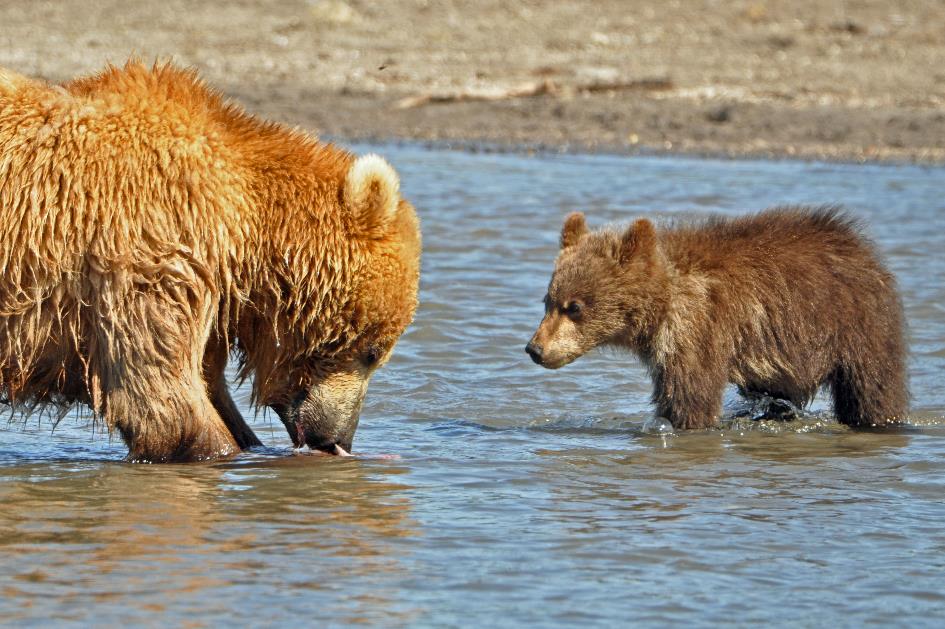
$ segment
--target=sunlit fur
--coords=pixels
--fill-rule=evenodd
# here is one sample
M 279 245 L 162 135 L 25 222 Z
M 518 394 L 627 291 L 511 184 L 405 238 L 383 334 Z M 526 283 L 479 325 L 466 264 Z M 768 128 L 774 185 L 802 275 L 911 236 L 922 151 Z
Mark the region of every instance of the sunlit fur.
M 849 425 L 879 425 L 904 420 L 907 409 L 904 320 L 894 278 L 884 267 L 872 243 L 862 236 L 855 222 L 836 208 L 783 207 L 735 219 L 716 218 L 658 229 L 642 218 L 626 229 L 589 232 L 580 213 L 569 216 L 562 230 L 562 246 L 546 296 L 546 314 L 529 347 L 541 350 L 535 359 L 550 368 L 558 368 L 600 345 L 629 348 L 640 356 L 653 376 L 656 411 L 680 429 L 714 426 L 721 411 L 722 394 L 727 382 L 735 383 L 743 392 L 764 393 L 805 405 L 823 384 L 830 387 L 838 420 Z M 565 309 L 572 300 L 584 305 L 579 315 L 570 317 Z
M 374 347 L 385 358 L 411 319 L 416 306 L 420 248 L 419 229 L 414 209 L 399 197 L 395 172 L 376 155 L 356 162 L 351 154 L 296 130 L 256 119 L 205 86 L 192 72 L 165 65 L 131 63 L 61 85 L 49 85 L 0 69 L 0 390 L 10 405 L 84 402 L 128 443 L 131 459 L 160 461 L 212 458 L 258 442 L 237 411 L 227 391 L 223 371 L 231 349 L 240 353 L 243 376 L 254 376 L 253 394 L 257 404 L 275 404 L 314 386 L 340 371 L 371 375 L 359 362 L 367 347 Z

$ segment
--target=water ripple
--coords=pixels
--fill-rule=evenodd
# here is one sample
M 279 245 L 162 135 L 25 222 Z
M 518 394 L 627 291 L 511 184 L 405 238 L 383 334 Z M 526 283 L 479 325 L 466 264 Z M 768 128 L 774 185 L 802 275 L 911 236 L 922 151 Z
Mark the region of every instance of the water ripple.
M 421 307 L 390 362 L 372 381 L 354 450 L 358 456 L 342 459 L 295 452 L 279 420 L 246 411 L 266 445 L 227 461 L 197 465 L 145 466 L 124 464 L 121 440 L 90 431 L 88 415 L 70 415 L 53 432 L 47 417 L 0 424 L 0 613 L 9 625 L 100 624 L 208 623 L 286 624 L 315 619 L 332 624 L 394 626 L 753 625 L 780 626 L 931 625 L 945 614 L 945 532 L 945 391 L 940 385 L 945 366 L 945 177 L 941 169 L 654 158 L 495 155 L 387 147 L 360 147 L 385 153 L 401 174 L 404 192 L 420 211 L 424 234 Z M 900 281 L 912 342 L 910 374 L 913 405 L 909 426 L 873 431 L 851 430 L 836 423 L 823 396 L 804 409 L 726 398 L 726 415 L 718 429 L 678 432 L 652 416 L 650 380 L 636 358 L 619 352 L 595 352 L 559 371 L 541 370 L 524 355 L 523 346 L 538 322 L 563 216 L 582 208 L 595 226 L 645 215 L 665 221 L 711 213 L 734 214 L 778 203 L 843 203 L 864 219 Z

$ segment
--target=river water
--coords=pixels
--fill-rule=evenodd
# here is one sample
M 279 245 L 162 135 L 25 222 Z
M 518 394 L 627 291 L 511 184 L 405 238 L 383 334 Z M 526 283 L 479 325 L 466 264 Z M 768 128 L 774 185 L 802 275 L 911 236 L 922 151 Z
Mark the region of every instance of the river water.
M 70 414 L 52 431 L 51 418 L 35 415 L 0 423 L 0 621 L 19 626 L 58 624 L 246 625 L 547 626 L 695 623 L 837 626 L 881 625 L 935 626 L 945 618 L 945 228 L 945 170 L 920 167 L 594 156 L 473 154 L 409 147 L 379 147 L 401 173 L 403 190 L 421 213 L 425 247 L 420 310 L 389 364 L 374 377 L 355 444 L 356 457 L 345 459 L 291 453 L 289 437 L 274 416 L 258 414 L 253 425 L 267 447 L 218 464 L 154 466 L 124 464 L 122 442 L 93 432 L 84 414 Z M 556 373 L 534 366 L 522 349 L 538 322 L 563 216 L 572 209 L 586 210 L 592 226 L 642 215 L 660 218 L 750 211 L 781 203 L 845 204 L 865 220 L 900 281 L 910 327 L 912 412 L 909 427 L 877 432 L 854 432 L 834 422 L 823 397 L 791 422 L 731 420 L 718 430 L 671 434 L 650 420 L 650 381 L 632 355 L 597 352 Z

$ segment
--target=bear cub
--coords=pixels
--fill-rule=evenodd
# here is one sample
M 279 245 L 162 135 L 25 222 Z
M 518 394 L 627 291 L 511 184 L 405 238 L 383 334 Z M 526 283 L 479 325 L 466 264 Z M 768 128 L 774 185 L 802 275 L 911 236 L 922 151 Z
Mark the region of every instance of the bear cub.
M 805 406 L 821 386 L 829 386 L 837 420 L 851 426 L 883 425 L 904 420 L 908 397 L 905 370 L 904 316 L 893 275 L 885 268 L 872 242 L 863 236 L 857 222 L 837 208 L 780 207 L 735 219 L 719 218 L 661 228 L 642 218 L 624 230 L 589 231 L 582 213 L 571 213 L 563 225 L 560 250 L 545 300 L 545 317 L 525 349 L 535 362 L 549 369 L 559 369 L 598 345 L 628 348 L 642 359 L 653 379 L 655 411 L 678 429 L 714 427 L 720 414 L 724 389 L 730 381 L 744 394 L 765 394 Z

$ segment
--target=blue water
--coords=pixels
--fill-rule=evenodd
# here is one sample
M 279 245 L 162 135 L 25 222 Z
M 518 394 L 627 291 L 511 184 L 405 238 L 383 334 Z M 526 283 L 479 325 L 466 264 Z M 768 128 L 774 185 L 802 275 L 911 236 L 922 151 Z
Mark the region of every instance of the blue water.
M 76 411 L 51 431 L 52 419 L 33 415 L 0 425 L 0 616 L 10 625 L 89 624 L 301 624 L 461 627 L 702 624 L 835 626 L 884 625 L 937 626 L 945 614 L 945 410 L 945 170 L 919 167 L 601 156 L 471 154 L 409 147 L 357 147 L 384 153 L 401 173 L 403 192 L 419 208 L 424 236 L 421 308 L 390 362 L 372 381 L 351 460 L 291 453 L 289 439 L 278 420 L 262 412 L 252 423 L 267 447 L 222 463 L 157 467 L 124 464 L 121 440 L 94 433 L 85 415 Z M 900 281 L 910 327 L 911 426 L 895 430 L 862 433 L 839 426 L 821 397 L 798 420 L 786 423 L 731 421 L 718 430 L 672 434 L 650 421 L 650 381 L 633 356 L 600 351 L 554 373 L 533 365 L 522 349 L 538 322 L 563 215 L 580 208 L 594 226 L 644 216 L 667 218 L 739 213 L 784 203 L 843 203 L 866 222 Z

